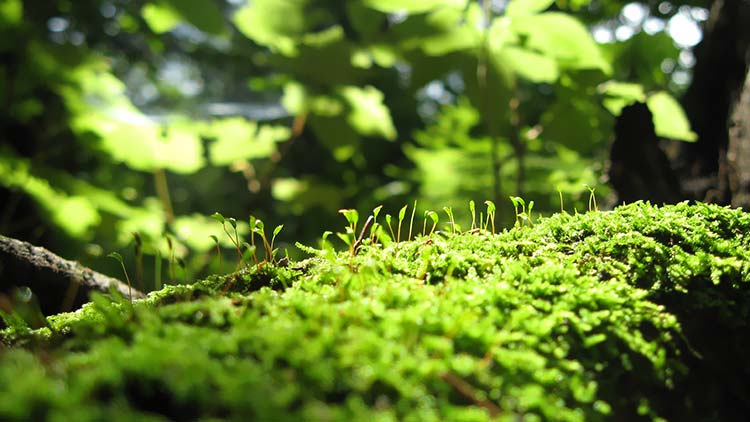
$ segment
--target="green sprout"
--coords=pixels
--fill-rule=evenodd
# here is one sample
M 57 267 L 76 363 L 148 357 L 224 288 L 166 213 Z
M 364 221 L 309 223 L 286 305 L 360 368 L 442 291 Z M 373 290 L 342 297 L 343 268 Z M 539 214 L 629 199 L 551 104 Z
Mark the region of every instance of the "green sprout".
M 564 206 L 563 195 L 561 190 L 558 186 L 557 190 L 559 195 L 560 205 L 560 210 L 561 214 L 567 214 L 567 213 L 564 208 Z
M 216 212 L 210 216 L 222 225 L 222 228 L 229 238 L 234 245 L 235 246 L 239 261 L 238 266 L 242 266 L 242 254 L 240 244 L 239 234 L 237 230 L 237 223 L 236 219 L 232 218 L 226 218 L 221 214 Z M 227 228 L 226 223 L 228 222 L 233 229 L 234 238 Z
M 485 204 L 487 208 L 487 220 L 485 224 L 485 231 L 490 224 L 493 235 L 495 232 L 495 218 L 496 206 L 493 201 L 487 200 L 486 199 Z
M 216 248 L 218 259 L 219 273 L 222 273 L 222 265 L 221 250 L 220 243 L 218 237 L 214 235 L 210 235 L 209 237 L 214 241 Z
M 598 211 L 598 208 L 595 195 L 595 188 L 591 187 L 587 184 L 583 185 L 588 189 L 590 193 L 588 205 L 589 207 L 589 211 Z
M 424 212 L 423 229 L 422 234 L 425 235 L 426 229 L 427 220 L 428 218 L 432 220 L 432 226 L 428 235 L 426 236 L 431 236 L 433 233 L 438 223 L 439 218 L 437 213 L 431 210 L 427 210 Z
M 531 212 L 534 205 L 534 201 L 530 201 L 527 205 L 523 198 L 519 197 L 512 197 L 511 195 L 510 199 L 514 205 L 515 215 L 516 220 L 515 223 L 516 226 L 523 226 L 528 222 L 529 224 L 533 223 L 531 219 Z
M 385 218 L 390 232 L 391 238 L 392 239 L 396 239 L 396 237 L 392 228 L 391 221 L 392 221 L 392 217 L 390 214 L 386 214 Z
M 346 219 L 349 224 L 345 228 L 345 233 L 335 233 L 348 247 L 351 255 L 354 255 L 355 251 L 356 235 L 356 230 L 359 217 L 358 212 L 353 209 L 340 209 L 339 211 Z
M 373 224 L 370 230 L 370 244 L 374 243 L 378 232 L 378 227 L 379 229 L 380 225 L 378 222 L 377 224 L 377 218 L 379 214 L 379 213 L 383 207 L 384 206 L 380 205 L 373 209 L 372 217 L 373 215 Z
M 128 284 L 129 290 L 129 298 L 132 305 L 132 288 L 130 280 L 127 272 L 125 267 L 123 257 L 117 252 L 111 252 L 111 253 L 107 255 L 107 256 L 116 260 L 119 262 L 125 275 Z
M 399 212 L 398 217 L 398 229 L 397 233 L 396 242 L 399 243 L 400 241 L 401 228 L 403 220 L 404 220 L 406 211 L 408 207 L 408 204 L 402 207 Z
M 448 215 L 449 220 L 449 224 L 451 227 L 451 231 L 454 235 L 457 231 L 460 233 L 460 226 L 458 226 L 455 222 L 454 215 L 451 207 L 443 207 L 444 212 Z
M 329 231 L 325 231 L 322 235 L 321 237 L 320 246 L 322 250 L 331 251 L 333 250 L 333 246 L 331 244 L 327 239 L 333 232 Z
M 265 226 L 263 220 L 257 219 L 251 219 L 253 226 L 251 226 L 251 232 L 259 235 L 262 241 L 265 253 L 265 261 L 272 264 L 275 263 L 275 257 L 277 250 L 274 250 L 273 246 L 277 235 L 283 229 L 283 225 L 276 226 L 272 232 L 271 240 L 269 241 L 265 233 Z M 250 244 L 251 248 L 255 248 L 254 241 Z M 255 249 L 251 249 L 254 257 Z
M 272 233 L 272 236 L 270 244 L 270 253 L 271 254 L 266 257 L 270 258 L 270 262 L 273 263 L 275 262 L 275 257 L 277 250 L 274 249 L 274 243 L 275 239 L 279 233 L 280 233 L 283 228 L 283 224 L 275 227 Z
M 415 199 L 411 214 L 409 226 L 409 230 L 408 239 L 406 240 L 411 240 L 412 236 L 412 231 L 414 218 L 417 205 L 417 201 Z
M 475 203 L 472 199 L 469 202 L 469 207 L 472 219 L 471 228 L 472 231 L 476 228 L 476 210 Z
M 257 218 L 251 215 L 249 216 L 250 238 L 250 244 L 252 248 L 252 255 L 254 263 L 258 266 L 258 261 L 256 253 L 257 249 L 255 242 L 255 233 L 256 233 L 255 229 L 257 225 Z

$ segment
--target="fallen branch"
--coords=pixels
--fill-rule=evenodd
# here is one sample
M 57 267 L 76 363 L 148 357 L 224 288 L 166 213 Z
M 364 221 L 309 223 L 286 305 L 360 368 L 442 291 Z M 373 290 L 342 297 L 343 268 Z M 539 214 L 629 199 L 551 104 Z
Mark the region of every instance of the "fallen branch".
M 48 315 L 80 307 L 89 300 L 89 293 L 95 291 L 107 293 L 114 289 L 125 297 L 129 297 L 128 285 L 119 280 L 94 271 L 74 261 L 67 260 L 45 249 L 26 242 L 0 235 L 0 292 L 9 293 L 15 288 L 26 286 L 36 295 L 43 313 Z M 132 289 L 132 298 L 141 298 L 145 295 L 137 290 Z

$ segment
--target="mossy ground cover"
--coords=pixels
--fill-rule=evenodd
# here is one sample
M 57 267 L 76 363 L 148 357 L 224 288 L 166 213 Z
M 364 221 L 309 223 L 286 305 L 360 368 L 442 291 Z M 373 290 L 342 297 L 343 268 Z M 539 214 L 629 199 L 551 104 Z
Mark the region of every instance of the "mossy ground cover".
M 386 246 L 363 243 L 355 252 L 320 251 L 308 260 L 280 265 L 253 265 L 229 277 L 213 277 L 189 286 L 170 286 L 134 303 L 97 296 L 80 311 L 49 317 L 52 329 L 24 330 L 17 325 L 2 332 L 4 345 L 0 352 L 0 420 L 461 421 L 627 421 L 663 419 L 677 421 L 741 421 L 750 411 L 750 259 L 750 216 L 742 211 L 701 204 L 656 207 L 638 202 L 612 211 L 574 215 L 560 214 L 497 234 L 479 230 L 457 234 L 439 232 Z

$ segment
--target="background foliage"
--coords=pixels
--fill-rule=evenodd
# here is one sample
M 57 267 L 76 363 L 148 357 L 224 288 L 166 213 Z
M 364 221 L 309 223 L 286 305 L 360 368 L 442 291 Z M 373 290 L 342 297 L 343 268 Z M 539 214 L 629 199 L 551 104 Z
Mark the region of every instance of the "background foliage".
M 693 60 L 690 49 L 701 37 L 696 24 L 707 17 L 706 1 L 629 3 L 600 0 L 518 0 L 508 1 L 430 0 L 250 0 L 163 0 L 155 1 L 87 0 L 44 2 L 1 0 L 0 5 L 0 116 L 3 136 L 0 146 L 0 232 L 41 244 L 95 268 L 117 270 L 114 263 L 103 258 L 110 250 L 131 250 L 134 232 L 143 237 L 146 254 L 175 254 L 186 262 L 186 275 L 217 270 L 210 236 L 222 230 L 208 216 L 215 211 L 240 219 L 250 214 L 285 227 L 278 246 L 296 251 L 282 240 L 312 242 L 324 230 L 340 226 L 338 208 L 371 209 L 382 203 L 393 212 L 416 198 L 420 209 L 464 206 L 468 200 L 495 200 L 501 222 L 510 223 L 514 213 L 506 197 L 517 194 L 534 200 L 543 214 L 559 208 L 559 190 L 569 209 L 585 209 L 590 184 L 605 199 L 609 193 L 602 176 L 615 116 L 631 101 L 647 102 L 659 136 L 687 141 L 696 139 L 675 98 L 687 87 Z

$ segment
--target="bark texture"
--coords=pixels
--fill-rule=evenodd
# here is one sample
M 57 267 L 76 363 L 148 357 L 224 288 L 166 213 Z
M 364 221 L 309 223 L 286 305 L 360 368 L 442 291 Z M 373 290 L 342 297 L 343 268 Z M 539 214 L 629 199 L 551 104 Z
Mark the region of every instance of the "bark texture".
M 642 103 L 637 103 L 624 108 L 617 120 L 614 131 L 615 137 L 611 148 L 608 175 L 612 185 L 618 193 L 618 203 L 630 203 L 640 200 L 647 200 L 655 204 L 669 204 L 679 202 L 682 197 L 679 182 L 671 170 L 669 161 L 665 153 L 660 149 L 652 118 L 652 114 L 646 105 Z
M 750 70 L 747 75 L 743 91 L 734 108 L 729 131 L 729 145 L 727 154 L 729 185 L 732 197 L 731 205 L 735 207 L 741 207 L 746 210 L 750 210 Z
M 128 298 L 131 292 L 128 285 L 119 280 L 94 271 L 74 261 L 66 260 L 42 247 L 38 247 L 26 242 L 0 235 L 0 292 L 10 294 L 13 290 L 23 286 L 28 286 L 35 295 L 44 314 L 48 315 L 79 307 L 88 301 L 89 292 L 96 291 L 107 293 L 114 289 Z M 132 288 L 133 299 L 145 296 L 137 290 Z
M 693 70 L 693 81 L 684 96 L 682 102 L 694 131 L 698 134 L 698 142 L 682 144 L 676 166 L 690 199 L 694 199 L 729 205 L 732 201 L 732 193 L 729 187 L 728 151 L 729 141 L 729 126 L 733 108 L 744 84 L 750 58 L 750 0 L 717 0 L 712 5 L 709 18 L 704 27 L 703 41 L 695 48 L 696 64 Z M 742 119 L 750 119 L 746 114 Z
M 669 159 L 665 165 L 656 137 L 652 138 L 649 130 L 652 114 L 626 107 L 616 121 L 615 138 L 611 151 L 609 176 L 618 196 L 618 202 L 628 202 L 638 199 L 649 199 L 653 202 L 675 202 L 681 200 L 694 200 L 742 207 L 750 211 L 750 194 L 748 188 L 750 177 L 750 110 L 747 78 L 750 65 L 750 0 L 716 0 L 712 4 L 709 18 L 704 27 L 703 39 L 694 50 L 696 61 L 691 84 L 681 101 L 693 130 L 699 135 L 696 143 L 671 141 Z M 654 171 L 652 167 L 659 163 L 664 166 L 663 171 L 671 176 Z M 670 194 L 664 189 L 673 185 L 673 179 L 679 183 Z M 644 147 L 644 142 L 651 144 Z

